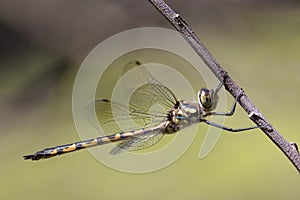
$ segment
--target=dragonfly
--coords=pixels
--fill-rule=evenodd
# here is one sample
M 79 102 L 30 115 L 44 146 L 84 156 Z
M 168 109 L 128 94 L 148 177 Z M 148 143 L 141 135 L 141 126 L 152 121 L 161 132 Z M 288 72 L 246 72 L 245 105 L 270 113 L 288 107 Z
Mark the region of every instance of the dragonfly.
M 197 100 L 178 100 L 173 92 L 167 87 L 162 84 L 152 76 L 150 72 L 144 66 L 143 72 L 147 79 L 147 83 L 136 89 L 132 95 L 128 106 L 105 99 L 99 99 L 94 101 L 95 108 L 97 112 L 100 126 L 107 135 L 95 138 L 58 146 L 43 149 L 33 154 L 22 156 L 26 160 L 39 160 L 53 157 L 59 155 L 109 143 L 119 142 L 109 153 L 115 155 L 125 151 L 134 151 L 144 149 L 152 146 L 159 142 L 164 135 L 173 134 L 192 125 L 203 122 L 211 126 L 231 132 L 240 132 L 258 128 L 258 126 L 254 126 L 243 128 L 232 128 L 221 125 L 208 120 L 206 118 L 213 115 L 224 116 L 232 116 L 235 112 L 237 101 L 243 94 L 237 96 L 234 101 L 232 108 L 229 112 L 214 112 L 219 100 L 218 93 L 223 85 L 222 80 L 215 89 L 202 88 L 197 93 Z M 118 122 L 125 124 L 132 124 L 132 121 L 142 127 L 137 129 L 130 125 L 124 130 L 118 126 Z M 165 109 L 150 109 L 154 104 L 158 104 Z M 118 110 L 116 117 L 113 110 Z M 138 60 L 135 64 L 140 64 Z

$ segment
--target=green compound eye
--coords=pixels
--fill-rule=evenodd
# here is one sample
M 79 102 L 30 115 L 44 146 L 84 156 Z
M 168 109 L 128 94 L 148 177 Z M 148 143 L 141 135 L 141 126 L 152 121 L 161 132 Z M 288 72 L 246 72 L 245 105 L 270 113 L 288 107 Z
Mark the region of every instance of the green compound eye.
M 218 97 L 214 90 L 209 90 L 206 88 L 202 88 L 198 93 L 198 102 L 199 104 L 204 110 L 209 111 L 214 110 L 216 106 L 218 101 Z

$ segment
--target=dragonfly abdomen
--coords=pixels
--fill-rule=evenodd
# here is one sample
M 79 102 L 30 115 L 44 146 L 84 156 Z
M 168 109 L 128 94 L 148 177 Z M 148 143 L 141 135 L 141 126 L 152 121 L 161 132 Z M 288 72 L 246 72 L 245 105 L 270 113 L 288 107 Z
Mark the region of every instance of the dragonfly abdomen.
M 86 148 L 104 144 L 115 142 L 122 140 L 131 136 L 132 136 L 129 131 L 128 133 L 120 133 L 108 136 L 100 137 L 83 141 L 78 142 L 59 146 L 55 147 L 47 148 L 43 150 L 36 152 L 35 154 L 23 156 L 25 160 L 29 159 L 34 160 L 38 160 L 48 158 L 67 153 L 80 150 Z
M 23 156 L 25 160 L 29 159 L 34 160 L 38 160 L 52 157 L 70 152 L 77 151 L 81 149 L 97 145 L 99 145 L 97 139 L 96 137 L 96 139 L 92 139 L 84 141 L 74 143 L 60 146 L 48 148 L 45 149 L 37 152 L 35 154 Z
M 141 129 L 141 130 L 127 132 L 123 132 L 107 136 L 100 137 L 92 139 L 82 141 L 64 145 L 48 148 L 45 149 L 37 152 L 35 154 L 23 156 L 26 161 L 28 159 L 33 160 L 37 160 L 44 159 L 71 152 L 77 151 L 83 149 L 91 147 L 119 141 L 133 137 L 137 137 L 139 135 L 144 134 L 152 130 Z

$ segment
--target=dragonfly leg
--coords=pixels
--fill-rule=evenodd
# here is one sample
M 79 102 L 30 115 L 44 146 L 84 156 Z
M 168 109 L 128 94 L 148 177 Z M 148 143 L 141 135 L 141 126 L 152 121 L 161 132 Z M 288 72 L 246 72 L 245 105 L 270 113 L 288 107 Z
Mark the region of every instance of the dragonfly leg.
M 207 113 L 206 117 L 207 116 L 212 115 L 227 116 L 232 116 L 234 113 L 236 108 L 237 102 L 240 97 L 244 95 L 244 91 L 242 89 L 242 92 L 236 97 L 233 105 L 232 106 L 231 110 L 228 112 L 211 112 Z
M 224 84 L 224 81 L 225 83 L 226 79 L 228 76 L 228 75 L 226 71 L 223 77 L 223 78 L 222 82 L 221 80 L 219 84 L 214 91 L 216 93 L 218 93 L 220 89 L 221 89 Z
M 220 92 L 219 91 L 222 87 L 224 85 L 222 81 L 221 81 L 214 91 L 216 93 Z
M 205 119 L 201 119 L 201 122 L 204 122 L 209 125 L 225 130 L 231 132 L 238 132 L 245 131 L 257 128 L 259 128 L 259 126 L 255 126 L 243 128 L 235 128 L 237 129 L 226 127 L 222 125 L 209 121 Z

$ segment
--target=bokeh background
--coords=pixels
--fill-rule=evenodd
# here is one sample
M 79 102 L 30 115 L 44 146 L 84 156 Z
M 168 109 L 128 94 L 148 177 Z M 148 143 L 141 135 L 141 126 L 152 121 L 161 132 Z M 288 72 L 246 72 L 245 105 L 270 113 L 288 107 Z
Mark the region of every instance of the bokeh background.
M 109 37 L 122 31 L 137 27 L 154 26 L 172 28 L 168 22 L 160 15 L 148 1 L 120 0 L 97 0 L 34 1 L 0 0 L 0 7 L 0 120 L 0 199 L 150 199 L 299 199 L 300 195 L 299 187 L 300 183 L 299 174 L 285 156 L 260 130 L 235 135 L 224 132 L 213 151 L 203 160 L 198 159 L 199 148 L 205 136 L 200 132 L 187 152 L 172 165 L 156 172 L 145 174 L 127 174 L 113 170 L 101 164 L 85 151 L 38 162 L 23 161 L 22 156 L 42 148 L 79 140 L 72 117 L 72 89 L 77 70 L 85 57 L 97 44 Z M 300 143 L 299 124 L 300 57 L 300 1 L 243 0 L 177 1 L 166 1 L 178 12 L 182 15 L 216 58 L 225 68 L 236 82 L 241 86 L 269 120 L 287 140 Z M 237 114 L 226 122 L 226 126 L 243 127 L 251 124 L 243 110 L 239 107 Z

